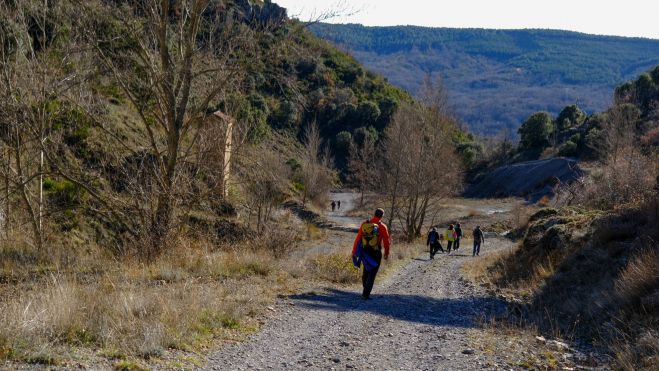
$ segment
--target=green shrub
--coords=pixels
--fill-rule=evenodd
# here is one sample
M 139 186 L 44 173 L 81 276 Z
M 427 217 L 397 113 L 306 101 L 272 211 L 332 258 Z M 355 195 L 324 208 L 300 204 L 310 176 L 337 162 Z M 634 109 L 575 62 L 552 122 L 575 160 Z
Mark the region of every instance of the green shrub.
M 578 145 L 574 142 L 570 140 L 569 140 L 560 147 L 559 151 L 559 155 L 562 156 L 572 157 L 577 155 L 578 149 Z
M 67 180 L 63 180 L 59 181 L 51 179 L 45 179 L 43 182 L 44 191 L 49 194 L 49 200 L 55 205 L 66 208 L 72 208 L 80 205 L 86 195 L 85 190 L 77 185 Z

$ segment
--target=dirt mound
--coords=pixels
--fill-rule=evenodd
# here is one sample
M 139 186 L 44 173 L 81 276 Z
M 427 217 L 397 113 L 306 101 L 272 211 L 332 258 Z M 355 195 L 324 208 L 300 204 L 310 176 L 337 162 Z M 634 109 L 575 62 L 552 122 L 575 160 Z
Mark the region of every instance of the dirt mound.
M 535 202 L 545 196 L 553 195 L 556 184 L 569 183 L 583 176 L 583 172 L 578 166 L 576 160 L 565 158 L 553 158 L 549 159 L 525 162 L 500 167 L 479 179 L 476 183 L 469 186 L 465 193 L 465 197 L 486 198 L 519 196 L 528 198 L 531 202 Z

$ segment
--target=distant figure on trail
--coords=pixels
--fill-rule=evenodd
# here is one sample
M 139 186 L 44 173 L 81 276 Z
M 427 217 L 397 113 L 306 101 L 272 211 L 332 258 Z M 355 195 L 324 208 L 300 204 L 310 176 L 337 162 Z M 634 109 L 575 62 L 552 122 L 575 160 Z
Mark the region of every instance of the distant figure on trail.
M 448 228 L 445 232 L 445 239 L 447 242 L 447 252 L 450 256 L 453 244 L 456 239 L 456 235 L 453 224 L 450 224 Z
M 455 239 L 453 247 L 456 252 L 459 249 L 460 245 L 460 241 L 463 236 L 463 231 L 462 231 L 460 223 L 457 223 L 455 227 L 456 239 Z
M 430 254 L 430 259 L 434 259 L 434 255 L 439 251 L 441 250 L 443 254 L 444 251 L 441 245 L 440 240 L 440 235 L 436 228 L 434 226 L 429 233 L 427 239 L 427 243 L 426 243 L 429 248 Z
M 332 200 L 331 205 L 332 212 L 334 212 L 336 207 L 336 203 L 337 202 L 333 201 Z
M 363 300 L 369 300 L 370 296 L 381 262 L 383 256 L 381 251 L 384 246 L 384 260 L 388 259 L 391 242 L 389 233 L 386 225 L 381 221 L 384 215 L 384 210 L 379 208 L 375 212 L 373 218 L 362 223 L 355 239 L 352 252 L 353 264 L 357 267 L 364 265 L 362 277 L 363 290 L 362 297 Z
M 484 235 L 481 229 L 480 230 L 480 226 L 476 226 L 476 227 L 473 231 L 473 239 L 474 243 L 473 248 L 473 252 L 472 256 L 478 256 L 480 252 L 480 248 L 482 243 L 484 243 Z
M 341 202 L 339 199 L 337 202 L 337 209 L 340 210 L 341 206 Z

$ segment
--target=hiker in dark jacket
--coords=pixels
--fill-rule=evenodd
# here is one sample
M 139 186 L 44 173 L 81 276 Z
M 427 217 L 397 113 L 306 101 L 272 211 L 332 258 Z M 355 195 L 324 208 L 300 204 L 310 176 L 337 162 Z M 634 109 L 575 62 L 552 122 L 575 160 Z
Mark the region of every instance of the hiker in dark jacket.
M 478 256 L 480 252 L 480 248 L 482 243 L 484 243 L 484 235 L 482 231 L 478 225 L 473 231 L 473 239 L 474 243 L 473 248 L 473 252 L 472 256 Z
M 427 243 L 425 244 L 429 247 L 430 255 L 430 259 L 434 259 L 434 255 L 439 251 L 441 250 L 443 254 L 444 251 L 441 245 L 440 240 L 440 236 L 439 232 L 437 232 L 436 228 L 433 227 L 429 233 L 427 239 Z
M 463 231 L 462 231 L 460 223 L 457 223 L 455 227 L 456 239 L 455 239 L 453 247 L 454 247 L 454 250 L 458 250 L 460 246 L 460 241 L 463 236 Z
M 333 201 L 331 203 L 331 208 L 332 212 L 334 212 L 336 207 L 336 203 L 337 202 Z

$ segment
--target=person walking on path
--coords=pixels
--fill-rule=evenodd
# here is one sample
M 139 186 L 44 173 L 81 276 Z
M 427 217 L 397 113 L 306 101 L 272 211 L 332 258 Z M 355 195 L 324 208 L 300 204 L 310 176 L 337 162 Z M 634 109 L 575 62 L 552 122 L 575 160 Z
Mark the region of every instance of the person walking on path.
M 435 227 L 433 227 L 429 233 L 427 239 L 427 243 L 426 243 L 429 248 L 430 254 L 430 259 L 434 259 L 434 255 L 439 251 L 445 252 L 444 251 L 440 242 L 440 235 L 437 231 Z
M 337 210 L 340 210 L 341 205 L 341 201 L 339 199 L 337 202 Z
M 332 212 L 334 212 L 336 207 L 336 203 L 337 202 L 333 201 L 332 200 L 331 205 Z
M 463 237 L 463 231 L 462 231 L 460 223 L 457 223 L 455 227 L 456 238 L 454 242 L 454 250 L 456 251 L 459 249 L 460 245 L 461 238 Z
M 445 239 L 447 242 L 447 252 L 450 256 L 453 244 L 456 238 L 456 236 L 453 223 L 452 225 L 451 223 L 448 228 L 445 232 Z
M 364 267 L 362 275 L 362 280 L 363 288 L 362 299 L 369 300 L 372 289 L 381 263 L 382 257 L 386 260 L 388 259 L 391 242 L 387 226 L 382 221 L 384 214 L 384 209 L 378 208 L 375 212 L 373 218 L 362 223 L 355 239 L 353 246 L 352 254 L 354 263 L 363 254 Z M 374 266 L 365 262 L 375 261 Z M 382 248 L 384 248 L 384 257 L 382 254 Z
M 476 227 L 473 231 L 473 251 L 472 256 L 478 256 L 480 252 L 480 248 L 482 243 L 484 243 L 484 235 L 481 229 L 480 230 L 480 226 L 476 226 Z

